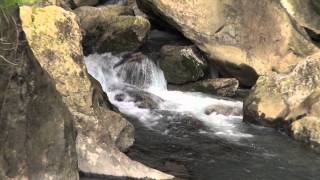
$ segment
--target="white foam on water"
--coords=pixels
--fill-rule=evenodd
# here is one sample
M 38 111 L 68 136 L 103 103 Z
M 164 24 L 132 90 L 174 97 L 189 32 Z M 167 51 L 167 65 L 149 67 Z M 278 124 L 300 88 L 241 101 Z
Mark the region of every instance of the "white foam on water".
M 120 101 L 116 100 L 116 95 L 120 93 L 127 95 L 126 98 L 131 98 L 126 92 L 125 88 L 114 88 L 126 84 L 132 84 L 137 86 L 143 90 L 148 92 L 165 100 L 159 104 L 159 109 L 181 113 L 191 114 L 201 121 L 213 131 L 207 133 L 213 133 L 218 136 L 235 140 L 252 137 L 253 135 L 241 132 L 242 116 L 224 115 L 213 113 L 209 115 L 205 114 L 205 110 L 208 106 L 215 105 L 230 108 L 235 108 L 242 111 L 242 102 L 215 98 L 201 93 L 197 93 L 176 91 L 168 91 L 166 88 L 166 82 L 162 71 L 153 61 L 147 58 L 136 63 L 131 61 L 129 66 L 126 62 L 118 67 L 114 66 L 121 61 L 122 57 L 114 56 L 110 53 L 100 54 L 92 54 L 85 58 L 85 62 L 89 73 L 101 83 L 103 90 L 107 93 L 110 100 L 121 112 L 127 115 L 135 117 L 148 127 L 155 129 L 162 117 L 161 114 L 152 113 L 152 110 L 148 109 L 139 108 L 135 102 L 128 99 Z M 202 129 L 200 133 L 204 133 Z

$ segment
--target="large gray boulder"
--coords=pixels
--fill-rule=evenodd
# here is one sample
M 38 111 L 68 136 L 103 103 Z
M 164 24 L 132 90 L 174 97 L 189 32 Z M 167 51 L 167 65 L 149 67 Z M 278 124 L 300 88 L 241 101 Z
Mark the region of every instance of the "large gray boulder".
M 207 0 L 187 1 L 157 0 L 137 0 L 139 7 L 147 14 L 158 17 L 157 20 L 162 20 L 174 27 L 186 37 L 191 40 L 203 51 L 208 55 L 212 63 L 219 67 L 220 72 L 225 75 L 232 76 L 238 79 L 242 85 L 249 86 L 254 85 L 259 75 L 266 75 L 274 71 L 281 72 L 287 72 L 301 60 L 305 57 L 314 53 L 317 48 L 311 43 L 305 31 L 294 23 L 279 0 Z

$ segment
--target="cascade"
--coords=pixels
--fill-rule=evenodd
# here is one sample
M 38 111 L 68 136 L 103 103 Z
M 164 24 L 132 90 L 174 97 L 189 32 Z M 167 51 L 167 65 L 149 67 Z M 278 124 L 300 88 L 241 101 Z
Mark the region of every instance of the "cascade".
M 233 140 L 238 140 L 242 138 L 248 138 L 253 135 L 241 132 L 240 126 L 242 121 L 241 113 L 235 114 L 222 114 L 212 113 L 208 116 L 205 112 L 207 107 L 214 106 L 223 109 L 234 109 L 235 111 L 242 112 L 242 102 L 222 99 L 198 93 L 175 91 L 168 91 L 166 87 L 166 81 L 163 72 L 154 61 L 141 54 L 130 54 L 115 56 L 110 53 L 106 53 L 101 55 L 95 54 L 89 55 L 85 60 L 89 73 L 101 83 L 104 90 L 108 95 L 112 104 L 116 106 L 124 114 L 137 118 L 147 126 L 154 129 L 167 132 L 171 129 L 162 129 L 175 122 L 166 121 L 169 119 L 182 119 L 176 117 L 186 116 L 190 116 L 193 121 L 198 121 L 204 124 L 204 128 L 199 129 L 199 132 L 205 130 L 216 135 Z

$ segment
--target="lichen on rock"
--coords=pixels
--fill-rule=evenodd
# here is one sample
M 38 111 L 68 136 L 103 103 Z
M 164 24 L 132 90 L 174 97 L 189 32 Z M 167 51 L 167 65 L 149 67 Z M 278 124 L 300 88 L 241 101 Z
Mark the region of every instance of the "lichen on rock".
M 292 130 L 294 135 L 293 137 L 299 140 L 304 139 L 305 142 L 307 138 L 313 138 L 312 143 L 320 143 L 319 139 L 314 140 L 315 134 L 319 133 L 317 129 L 312 128 L 311 124 L 317 125 L 318 121 L 317 118 L 320 114 L 320 107 L 318 102 L 319 98 L 320 82 L 320 54 L 316 53 L 302 61 L 288 74 L 278 74 L 274 73 L 267 76 L 263 76 L 259 78 L 255 86 L 247 99 L 245 100 L 244 107 L 245 120 L 257 123 L 262 123 L 274 126 L 278 128 L 284 128 L 289 134 Z M 310 137 L 308 133 L 314 134 Z
M 110 52 L 119 53 L 125 51 L 133 51 L 139 48 L 145 40 L 149 32 L 151 26 L 148 20 L 140 16 L 133 16 L 134 14 L 130 8 L 116 5 L 107 5 L 109 6 L 93 7 L 80 7 L 74 11 L 80 19 L 80 25 L 84 32 L 84 38 L 83 43 L 85 55 L 96 52 L 99 53 Z
M 79 171 L 90 174 L 112 176 L 125 176 L 137 178 L 142 178 L 147 177 L 161 179 L 167 179 L 173 177 L 134 161 L 133 161 L 117 149 L 119 148 L 124 151 L 133 144 L 134 129 L 132 125 L 124 119 L 121 115 L 111 111 L 108 107 L 108 100 L 101 87 L 87 72 L 84 62 L 81 41 L 82 37 L 76 16 L 73 12 L 68 11 L 56 6 L 49 6 L 42 8 L 36 7 L 34 8 L 25 6 L 20 8 L 20 17 L 22 21 L 22 28 L 25 33 L 28 44 L 32 52 L 43 70 L 51 77 L 58 92 L 61 96 L 66 108 L 74 118 L 77 131 L 77 140 L 76 146 Z
M 170 45 L 166 45 L 161 48 L 161 53 L 160 66 L 164 73 L 166 79 L 168 83 L 177 84 L 184 84 L 184 83 L 197 81 L 205 75 L 207 65 L 205 60 L 198 51 L 195 46 L 188 46 Z

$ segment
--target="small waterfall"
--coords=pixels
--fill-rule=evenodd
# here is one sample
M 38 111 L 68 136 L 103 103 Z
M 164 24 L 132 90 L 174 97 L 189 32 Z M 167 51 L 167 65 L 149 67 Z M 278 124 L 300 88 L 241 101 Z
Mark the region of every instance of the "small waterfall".
M 166 81 L 163 73 L 156 63 L 151 60 L 145 56 L 139 54 L 135 54 L 127 56 L 114 56 L 110 53 L 100 54 L 93 54 L 86 57 L 85 62 L 87 66 L 88 72 L 101 83 L 104 90 L 107 91 L 111 87 L 117 84 L 126 83 L 137 87 L 143 89 L 153 89 L 166 90 Z
M 166 85 L 166 81 L 163 73 L 160 69 L 153 61 L 148 58 L 144 56 L 138 55 L 134 54 L 136 55 L 131 55 L 129 59 L 122 64 L 116 67 L 115 70 L 117 73 L 117 75 L 122 81 L 132 85 L 134 85 L 143 89 L 147 89 L 152 88 L 164 90 L 167 88 Z
M 238 140 L 242 138 L 248 138 L 253 136 L 242 131 L 242 116 L 230 114 L 226 115 L 218 114 L 213 112 L 209 115 L 205 113 L 207 108 L 211 106 L 229 109 L 233 109 L 239 112 L 242 112 L 242 102 L 220 99 L 200 93 L 196 93 L 175 91 L 168 91 L 166 87 L 166 81 L 163 72 L 154 61 L 139 53 L 115 56 L 109 53 L 103 54 L 92 54 L 85 58 L 86 65 L 89 73 L 100 82 L 104 90 L 107 94 L 112 104 L 116 106 L 123 113 L 127 115 L 138 119 L 152 129 L 167 133 L 171 131 L 178 131 L 176 125 L 183 124 L 178 119 L 191 117 L 192 121 L 199 121 L 209 128 L 208 132 L 232 140 Z M 170 130 L 173 126 L 175 128 Z

